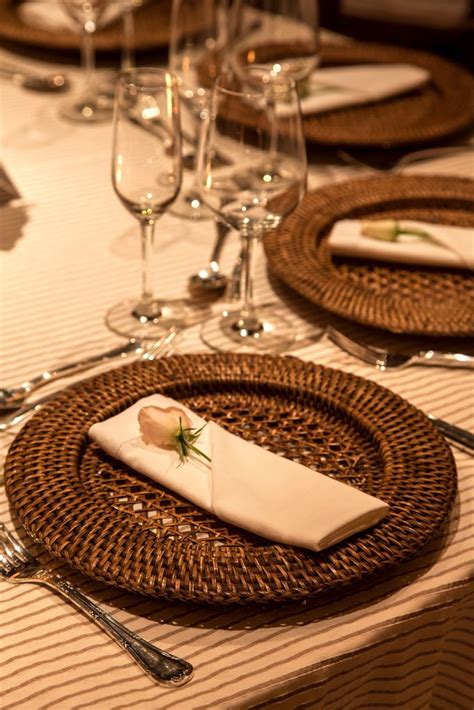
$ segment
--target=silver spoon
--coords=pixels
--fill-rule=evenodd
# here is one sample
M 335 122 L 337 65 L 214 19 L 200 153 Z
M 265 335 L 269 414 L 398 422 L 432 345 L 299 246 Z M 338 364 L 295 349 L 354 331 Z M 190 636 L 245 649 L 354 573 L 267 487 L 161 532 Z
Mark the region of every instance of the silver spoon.
M 62 73 L 43 74 L 30 74 L 16 68 L 3 65 L 0 68 L 0 76 L 8 79 L 18 86 L 29 90 L 50 92 L 63 91 L 68 88 L 68 80 Z
M 224 244 L 231 227 L 217 220 L 217 239 L 208 264 L 189 278 L 189 285 L 192 290 L 197 290 L 209 292 L 215 292 L 219 290 L 224 290 L 227 284 L 227 278 L 220 270 L 218 261 Z

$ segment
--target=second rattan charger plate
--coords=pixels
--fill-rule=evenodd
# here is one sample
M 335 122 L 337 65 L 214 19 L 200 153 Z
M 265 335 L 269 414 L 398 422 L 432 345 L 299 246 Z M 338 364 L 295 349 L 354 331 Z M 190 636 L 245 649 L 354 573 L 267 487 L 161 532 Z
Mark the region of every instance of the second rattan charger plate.
M 452 505 L 456 489 L 455 465 L 448 445 L 423 414 L 390 391 L 357 376 L 290 358 L 230 354 L 176 356 L 154 362 L 133 363 L 67 388 L 26 424 L 13 442 L 6 461 L 5 476 L 8 496 L 27 532 L 54 555 L 96 580 L 152 596 L 212 603 L 272 602 L 317 597 L 349 588 L 409 558 L 422 548 L 444 521 Z M 139 398 L 157 392 L 167 394 L 246 439 L 386 500 L 391 512 L 380 524 L 320 553 L 274 543 L 228 525 L 170 491 L 104 454 L 86 435 L 91 424 L 124 410 Z
M 474 273 L 468 270 L 415 266 L 332 257 L 328 237 L 335 222 L 342 219 L 375 218 L 411 219 L 474 228 L 474 180 L 440 176 L 406 176 L 396 175 L 354 180 L 333 185 L 308 193 L 295 211 L 276 232 L 266 235 L 264 245 L 270 269 L 286 284 L 311 301 L 341 316 L 363 324 L 398 333 L 447 336 L 474 336 Z
M 36 27 L 25 23 L 19 12 L 19 7 L 21 3 L 15 0 L 0 0 L 0 37 L 7 40 L 35 47 L 42 47 L 62 50 L 79 49 L 81 42 L 80 34 L 61 28 L 57 31 L 41 27 Z M 134 13 L 135 22 L 134 43 L 136 49 L 149 49 L 159 46 L 165 46 L 169 39 L 169 25 L 171 9 L 171 0 L 150 0 Z M 118 20 L 98 30 L 94 38 L 95 48 L 100 51 L 115 51 L 120 50 L 123 42 L 123 36 L 122 22 Z
M 321 54 L 322 66 L 335 66 L 365 64 L 406 64 L 423 67 L 429 72 L 430 80 L 423 86 L 416 90 L 364 105 L 348 107 L 304 117 L 305 135 L 308 141 L 337 148 L 345 147 L 373 148 L 404 148 L 432 143 L 469 129 L 474 123 L 474 81 L 466 70 L 433 54 L 416 50 L 373 43 L 351 42 L 345 44 L 323 45 Z

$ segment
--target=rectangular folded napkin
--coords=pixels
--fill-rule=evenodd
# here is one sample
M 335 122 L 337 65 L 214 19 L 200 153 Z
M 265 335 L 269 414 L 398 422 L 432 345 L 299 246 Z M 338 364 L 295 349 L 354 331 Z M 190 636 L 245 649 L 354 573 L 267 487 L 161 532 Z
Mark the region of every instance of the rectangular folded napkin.
M 304 115 L 315 114 L 339 108 L 378 101 L 410 91 L 420 87 L 428 81 L 430 77 L 429 72 L 422 67 L 403 64 L 366 64 L 360 65 L 320 68 L 314 71 L 309 80 L 307 94 L 301 100 L 301 108 Z
M 396 241 L 387 241 L 363 235 L 361 231 L 362 226 L 360 220 L 339 220 L 333 227 L 329 236 L 329 245 L 334 254 L 389 262 L 438 266 L 446 266 L 452 268 L 474 269 L 474 228 L 468 228 L 406 220 L 397 221 L 399 228 L 409 231 L 422 231 L 429 235 L 429 239 L 414 235 L 400 234 Z
M 274 541 L 301 546 L 313 550 L 321 550 L 378 522 L 388 511 L 387 504 L 350 486 L 323 475 L 241 439 L 228 432 L 213 422 L 208 423 L 187 408 L 172 399 L 157 394 L 141 399 L 123 412 L 90 428 L 89 435 L 104 451 L 229 523 L 239 526 Z M 142 408 L 151 406 L 164 407 L 180 407 L 190 419 L 193 428 L 205 427 L 195 445 L 212 459 L 210 464 L 199 457 L 190 457 L 181 465 L 177 452 L 145 444 L 141 436 L 138 415 Z

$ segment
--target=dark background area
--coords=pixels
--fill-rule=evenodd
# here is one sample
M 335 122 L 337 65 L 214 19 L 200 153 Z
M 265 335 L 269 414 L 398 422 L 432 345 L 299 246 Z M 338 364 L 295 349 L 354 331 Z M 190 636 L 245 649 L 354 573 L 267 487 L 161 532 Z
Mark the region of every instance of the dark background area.
M 326 28 L 353 37 L 358 40 L 382 42 L 433 52 L 465 66 L 474 72 L 474 0 L 470 0 L 465 17 L 458 22 L 448 25 L 443 23 L 442 18 L 438 22 L 435 14 L 425 23 L 419 20 L 408 21 L 402 18 L 388 21 L 369 17 L 352 16 L 344 12 L 342 0 L 319 0 L 321 25 Z M 385 1 L 379 0 L 381 4 Z

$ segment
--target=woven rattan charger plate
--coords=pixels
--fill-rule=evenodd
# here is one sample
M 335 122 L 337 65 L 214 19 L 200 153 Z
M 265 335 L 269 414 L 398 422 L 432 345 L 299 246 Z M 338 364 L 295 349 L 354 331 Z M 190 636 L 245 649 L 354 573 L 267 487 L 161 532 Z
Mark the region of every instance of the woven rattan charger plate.
M 414 50 L 370 43 L 351 42 L 346 45 L 330 45 L 322 47 L 322 66 L 330 66 L 373 63 L 379 64 L 404 63 L 423 67 L 430 72 L 430 82 L 417 90 L 370 104 L 335 110 L 304 118 L 305 136 L 309 141 L 339 148 L 346 146 L 365 148 L 398 148 L 421 145 L 441 140 L 469 128 L 474 123 L 474 81 L 467 72 L 454 64 L 431 54 Z
M 354 585 L 401 562 L 421 549 L 448 515 L 456 490 L 455 466 L 447 444 L 422 413 L 386 389 L 355 376 L 290 358 L 230 354 L 176 356 L 152 363 L 140 362 L 119 368 L 68 388 L 33 417 L 13 442 L 5 466 L 7 494 L 26 530 L 55 556 L 97 580 L 148 595 L 216 603 L 276 601 L 318 596 Z M 273 543 L 228 525 L 106 455 L 86 437 L 90 424 L 118 413 L 143 396 L 156 392 L 166 393 L 242 437 L 376 495 L 390 503 L 390 513 L 380 524 L 321 553 Z
M 327 238 L 334 223 L 340 219 L 393 217 L 469 227 L 474 227 L 474 181 L 461 178 L 399 175 L 354 180 L 326 187 L 307 194 L 299 206 L 278 231 L 267 235 L 264 244 L 270 269 L 286 284 L 311 301 L 337 314 L 357 322 L 398 333 L 449 336 L 474 336 L 474 274 L 466 270 L 370 262 L 340 257 L 332 258 Z
M 57 32 L 25 24 L 18 12 L 19 3 L 14 0 L 0 0 L 0 37 L 7 40 L 37 47 L 43 47 L 55 49 L 79 49 L 81 40 L 79 35 L 69 31 L 63 30 Z M 149 49 L 154 47 L 166 45 L 169 39 L 169 24 L 171 0 L 150 0 L 135 12 L 135 45 L 137 49 Z M 97 31 L 94 41 L 96 49 L 100 51 L 109 51 L 120 50 L 122 43 L 122 26 L 121 21 L 117 21 Z

